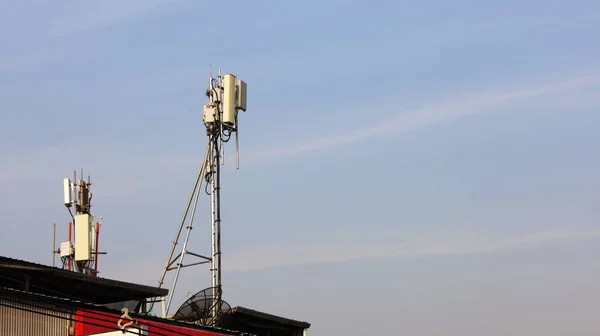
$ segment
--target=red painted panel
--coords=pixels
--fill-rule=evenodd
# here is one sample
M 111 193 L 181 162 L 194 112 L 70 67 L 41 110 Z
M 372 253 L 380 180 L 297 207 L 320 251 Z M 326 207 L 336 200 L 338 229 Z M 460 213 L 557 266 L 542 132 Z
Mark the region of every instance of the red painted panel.
M 74 328 L 75 336 L 80 336 L 91 335 L 111 331 L 118 330 L 117 323 L 121 315 L 90 310 L 77 310 L 75 318 Z M 181 336 L 185 335 L 196 336 L 221 336 L 226 334 L 172 325 L 167 322 L 163 323 L 145 320 L 146 319 L 135 319 L 137 323 L 148 327 L 148 336 L 155 336 L 163 335 L 174 336 Z M 125 335 L 134 335 L 126 333 Z

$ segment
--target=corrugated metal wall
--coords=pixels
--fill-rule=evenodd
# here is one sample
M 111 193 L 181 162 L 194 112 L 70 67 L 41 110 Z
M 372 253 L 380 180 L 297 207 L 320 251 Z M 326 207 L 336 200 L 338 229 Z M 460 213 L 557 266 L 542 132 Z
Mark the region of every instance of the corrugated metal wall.
M 67 318 L 70 318 L 70 314 L 66 312 L 53 309 L 49 306 L 42 303 L 28 300 L 11 298 L 9 299 L 0 297 L 0 335 L 5 336 L 68 336 L 68 322 Z M 48 316 L 43 314 L 50 314 L 58 317 Z

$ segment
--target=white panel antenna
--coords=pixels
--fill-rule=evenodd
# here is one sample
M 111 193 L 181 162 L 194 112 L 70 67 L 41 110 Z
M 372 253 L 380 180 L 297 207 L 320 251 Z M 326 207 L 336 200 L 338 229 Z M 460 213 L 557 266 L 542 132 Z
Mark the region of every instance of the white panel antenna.
M 241 110 L 245 112 L 247 108 L 247 85 L 244 81 L 240 80 L 237 80 L 236 85 L 236 109 Z
M 236 102 L 236 77 L 232 74 L 227 74 L 223 76 L 223 96 L 222 103 L 223 123 L 229 126 L 235 126 L 236 116 L 236 108 L 235 110 Z
M 75 262 L 88 262 L 93 260 L 92 253 L 92 247 L 93 239 L 92 235 L 93 229 L 92 230 L 94 217 L 89 214 L 76 214 L 75 217 L 75 242 L 74 246 L 75 252 Z
M 67 208 L 72 206 L 72 187 L 71 182 L 69 178 L 64 178 L 63 184 L 64 194 L 64 204 Z

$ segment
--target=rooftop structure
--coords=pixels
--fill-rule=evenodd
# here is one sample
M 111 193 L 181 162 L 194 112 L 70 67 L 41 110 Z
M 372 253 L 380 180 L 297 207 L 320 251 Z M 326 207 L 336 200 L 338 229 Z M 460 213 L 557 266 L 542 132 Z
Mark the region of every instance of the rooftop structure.
M 298 336 L 306 334 L 306 330 L 310 327 L 309 323 L 290 319 L 242 307 L 234 307 L 224 312 L 215 326 L 202 326 L 195 323 L 185 322 L 186 319 L 180 316 L 173 319 L 167 319 L 148 315 L 146 309 L 149 298 L 168 296 L 168 290 L 149 286 L 98 277 L 31 262 L 0 256 L 0 311 L 10 309 L 28 314 L 0 314 L 0 335 L 9 334 L 15 326 L 30 323 L 33 329 L 42 324 L 39 315 L 52 318 L 44 320 L 49 325 L 57 324 L 56 319 L 63 321 L 72 321 L 73 334 L 59 333 L 55 335 L 75 336 L 97 334 L 120 329 L 117 324 L 125 306 L 134 320 L 151 329 L 181 330 L 172 335 L 214 335 Z M 147 335 L 171 335 L 158 333 Z M 188 330 L 182 333 L 181 328 Z
M 168 295 L 168 290 L 154 287 L 92 276 L 26 261 L 0 256 L 0 287 L 17 288 L 25 291 L 80 300 L 86 302 L 101 304 L 129 301 L 141 301 L 154 297 L 162 297 Z
M 57 296 L 52 296 L 29 292 L 22 290 L 0 287 L 0 335 L 84 336 L 89 335 L 136 335 L 159 336 L 183 335 L 196 336 L 217 336 L 224 335 L 253 336 L 253 334 L 181 322 L 109 308 L 105 306 Z M 120 327 L 130 322 L 132 323 L 126 328 Z

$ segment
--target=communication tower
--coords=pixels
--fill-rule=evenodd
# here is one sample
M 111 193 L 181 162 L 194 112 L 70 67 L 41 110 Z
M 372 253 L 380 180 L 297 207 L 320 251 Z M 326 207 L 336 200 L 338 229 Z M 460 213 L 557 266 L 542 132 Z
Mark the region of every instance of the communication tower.
M 75 170 L 72 181 L 67 177 L 63 180 L 64 198 L 64 204 L 67 208 L 73 221 L 69 222 L 68 237 L 68 241 L 60 243 L 60 247 L 56 248 L 55 244 L 56 224 L 54 227 L 53 250 L 53 266 L 54 264 L 54 255 L 59 253 L 62 264 L 62 268 L 85 274 L 96 276 L 98 275 L 98 255 L 106 253 L 98 251 L 99 233 L 103 218 L 99 216 L 99 222 L 95 222 L 94 216 L 90 213 L 92 208 L 91 177 L 88 175 L 87 181 L 83 179 L 83 169 L 79 181 Z
M 239 132 L 238 111 L 246 111 L 247 105 L 247 84 L 230 73 L 222 75 L 219 68 L 218 76 L 214 78 L 211 73 L 206 94 L 208 101 L 203 107 L 203 121 L 208 139 L 207 147 L 181 220 L 163 272 L 158 282 L 159 287 L 163 286 L 167 273 L 174 270 L 175 274 L 166 306 L 163 306 L 163 314 L 167 316 L 171 305 L 181 270 L 186 267 L 204 264 L 210 264 L 211 286 L 208 290 L 210 297 L 203 314 L 198 314 L 198 322 L 204 324 L 214 324 L 226 305 L 222 302 L 221 260 L 221 167 L 224 163 L 224 145 L 235 134 L 236 162 L 236 168 L 239 168 Z M 210 197 L 210 206 L 211 250 L 209 256 L 191 252 L 187 248 L 200 195 L 203 190 L 202 185 L 204 181 L 204 190 Z M 175 255 L 184 226 L 186 228 L 182 246 Z M 184 263 L 184 258 L 188 255 L 196 258 L 192 262 Z

